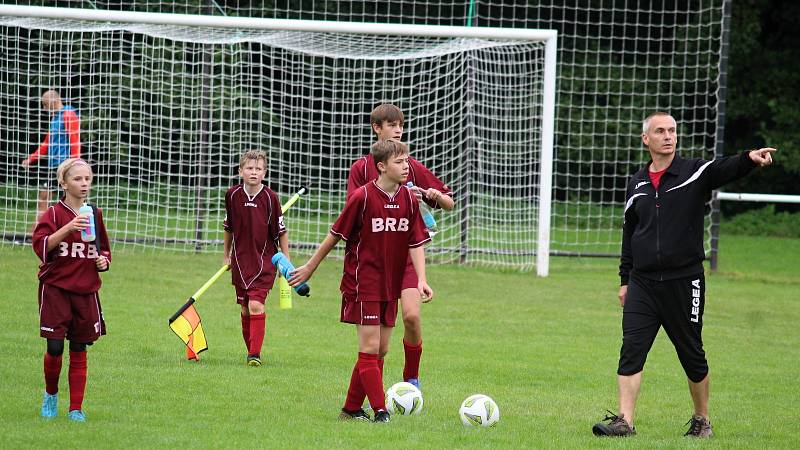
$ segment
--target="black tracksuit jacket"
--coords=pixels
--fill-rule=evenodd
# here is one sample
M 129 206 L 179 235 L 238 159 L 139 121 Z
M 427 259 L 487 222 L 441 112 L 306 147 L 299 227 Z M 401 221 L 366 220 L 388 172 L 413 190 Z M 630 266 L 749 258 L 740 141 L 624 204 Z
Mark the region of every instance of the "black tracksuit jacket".
M 738 155 L 707 161 L 698 158 L 684 159 L 676 154 L 670 166 L 661 178 L 658 190 L 653 187 L 648 173 L 649 163 L 632 176 L 627 186 L 620 268 L 621 285 L 627 285 L 632 272 L 649 279 L 662 281 L 686 277 L 702 273 L 705 255 L 703 239 L 704 229 L 705 206 L 712 190 L 745 175 L 757 165 L 748 158 L 749 151 Z

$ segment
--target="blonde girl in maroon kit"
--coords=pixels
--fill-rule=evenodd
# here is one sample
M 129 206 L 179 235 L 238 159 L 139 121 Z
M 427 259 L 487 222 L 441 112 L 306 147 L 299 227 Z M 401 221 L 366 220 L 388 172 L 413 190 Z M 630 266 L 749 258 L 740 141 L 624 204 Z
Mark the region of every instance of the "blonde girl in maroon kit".
M 40 335 L 47 339 L 47 350 L 44 357 L 45 392 L 41 410 L 42 417 L 50 418 L 57 415 L 57 395 L 65 339 L 70 340 L 69 349 L 70 358 L 68 375 L 70 395 L 69 419 L 78 422 L 86 421 L 82 407 L 87 375 L 86 345 L 90 345 L 106 332 L 98 293 L 101 283 L 99 272 L 108 270 L 111 258 L 108 238 L 100 209 L 94 208 L 96 240 L 92 242 L 82 242 L 80 231 L 89 226 L 89 215 L 79 215 L 77 211 L 87 199 L 93 179 L 92 169 L 85 160 L 70 157 L 59 166 L 57 172 L 58 183 L 64 190 L 64 196 L 55 204 L 49 207 L 41 217 L 34 230 L 33 237 L 33 249 L 41 261 L 38 277 L 40 281 L 38 296 L 40 323 Z

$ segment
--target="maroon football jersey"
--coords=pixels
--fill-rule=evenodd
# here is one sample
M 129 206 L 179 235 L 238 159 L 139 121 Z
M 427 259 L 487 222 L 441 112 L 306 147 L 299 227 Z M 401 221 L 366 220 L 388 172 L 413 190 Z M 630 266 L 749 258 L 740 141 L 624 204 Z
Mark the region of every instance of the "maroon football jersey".
M 79 231 L 70 232 L 52 251 L 47 252 L 47 244 L 51 235 L 73 220 L 79 214 L 64 202 L 63 199 L 49 208 L 41 217 L 34 230 L 33 237 L 33 249 L 41 261 L 38 276 L 40 281 L 74 293 L 87 294 L 97 292 L 101 286 L 101 280 L 96 265 L 96 260 L 101 254 L 111 261 L 111 255 L 108 237 L 100 209 L 96 207 L 95 224 L 96 242 L 83 242 Z M 101 247 L 98 252 L 98 242 Z
M 401 186 L 393 196 L 385 192 L 372 181 L 354 191 L 348 198 L 341 214 L 332 227 L 331 233 L 346 241 L 344 272 L 340 288 L 343 294 L 359 301 L 390 301 L 400 297 L 403 276 L 407 261 L 409 248 L 421 246 L 430 239 L 420 215 L 418 200 L 405 186 Z
M 231 262 L 232 284 L 245 289 L 256 288 L 272 288 L 276 271 L 270 259 L 278 250 L 278 238 L 286 232 L 278 196 L 265 185 L 256 195 L 251 197 L 241 184 L 228 189 L 225 198 L 226 217 L 223 224 L 224 230 L 233 233 Z
M 347 193 L 348 197 L 355 190 L 373 180 L 377 179 L 379 174 L 375 165 L 372 155 L 369 154 L 353 162 L 348 176 Z M 418 161 L 409 157 L 409 173 L 407 181 L 413 182 L 415 186 L 424 189 L 435 188 L 444 194 L 452 197 L 453 194 L 449 187 L 440 180 L 434 174 Z M 424 199 L 426 203 L 435 208 L 439 206 L 434 200 Z

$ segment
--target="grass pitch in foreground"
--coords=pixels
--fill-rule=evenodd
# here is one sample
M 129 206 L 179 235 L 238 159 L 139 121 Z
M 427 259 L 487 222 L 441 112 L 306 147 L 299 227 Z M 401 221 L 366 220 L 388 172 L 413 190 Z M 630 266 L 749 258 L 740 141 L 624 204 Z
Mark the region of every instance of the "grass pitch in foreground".
M 551 277 L 451 266 L 430 268 L 429 277 L 437 298 L 423 308 L 424 344 L 421 377 L 425 406 L 420 417 L 394 417 L 389 425 L 337 422 L 356 352 L 355 328 L 338 323 L 340 261 L 326 260 L 311 283 L 312 298 L 294 298 L 294 309 L 279 310 L 275 291 L 269 301 L 263 368 L 247 368 L 232 288 L 224 278 L 197 303 L 211 347 L 199 364 L 185 361 L 182 345 L 167 326 L 167 318 L 221 265 L 220 256 L 117 253 L 101 293 L 109 334 L 89 349 L 89 378 L 84 406 L 89 422 L 75 425 L 67 421 L 68 392 L 65 361 L 61 382 L 59 417 L 47 422 L 38 416 L 43 389 L 42 363 L 45 341 L 38 337 L 36 259 L 28 246 L 0 248 L 0 279 L 3 289 L 0 323 L 0 421 L 3 425 L 1 448 L 93 447 L 108 448 L 376 448 L 696 448 L 792 448 L 800 441 L 800 397 L 795 366 L 800 359 L 800 277 L 798 271 L 799 240 L 722 236 L 720 274 L 709 276 L 704 333 L 712 377 L 711 411 L 716 437 L 701 444 L 681 438 L 692 410 L 685 378 L 670 343 L 661 332 L 648 360 L 636 418 L 638 437 L 624 440 L 597 439 L 591 435 L 590 426 L 616 405 L 615 371 L 621 338 L 615 259 L 553 259 Z M 500 407 L 501 421 L 495 428 L 482 430 L 463 428 L 456 414 L 461 400 L 476 392 L 492 396 Z M 386 387 L 401 379 L 402 367 L 401 327 L 397 328 L 386 364 Z

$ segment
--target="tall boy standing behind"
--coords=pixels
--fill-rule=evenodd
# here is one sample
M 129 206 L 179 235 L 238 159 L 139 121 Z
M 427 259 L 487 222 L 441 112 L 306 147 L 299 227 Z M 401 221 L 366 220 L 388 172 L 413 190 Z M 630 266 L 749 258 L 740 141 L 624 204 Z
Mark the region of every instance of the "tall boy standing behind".
M 420 305 L 423 301 L 417 288 L 418 281 L 412 263 L 408 260 L 403 278 L 401 299 L 404 334 L 403 340 L 405 359 L 403 379 L 419 387 L 419 367 L 422 351 L 422 339 Z M 424 201 L 432 207 L 451 211 L 454 206 L 451 190 L 429 170 L 417 160 L 408 157 L 409 169 L 407 178 L 403 184 L 410 180 L 415 185 L 412 189 L 419 199 Z M 381 104 L 371 112 L 371 126 L 378 139 L 401 139 L 404 125 L 404 113 L 394 104 Z M 348 198 L 356 189 L 379 177 L 372 155 L 369 154 L 353 162 L 349 173 L 347 191 Z M 382 363 L 383 354 L 378 356 Z M 426 298 L 424 302 L 431 301 Z
M 247 365 L 254 367 L 261 366 L 261 350 L 265 333 L 265 300 L 274 282 L 276 272 L 271 260 L 278 247 L 288 257 L 288 239 L 278 198 L 274 192 L 262 183 L 266 172 L 266 155 L 263 151 L 251 150 L 241 156 L 239 168 L 242 183 L 230 188 L 225 195 L 226 217 L 224 221 L 224 263 L 230 265 L 233 284 L 236 290 L 237 303 L 241 304 L 241 319 L 243 339 L 248 350 Z
M 419 204 L 412 192 L 403 184 L 409 175 L 408 148 L 397 140 L 380 140 L 372 146 L 372 154 L 379 177 L 354 191 L 348 198 L 341 214 L 333 225 L 329 234 L 309 261 L 296 269 L 288 282 L 295 286 L 309 279 L 318 266 L 340 239 L 346 240 L 344 272 L 340 287 L 342 294 L 341 322 L 356 324 L 359 343 L 358 358 L 352 373 L 346 400 L 340 419 L 370 420 L 361 407 L 366 395 L 369 400 L 377 422 L 388 422 L 382 379 L 382 361 L 379 357 L 387 353 L 397 313 L 397 300 L 400 296 L 403 278 L 409 255 L 416 273 L 418 295 L 433 298 L 433 292 L 426 282 L 424 251 L 422 245 L 431 240 L 424 228 L 419 209 Z

